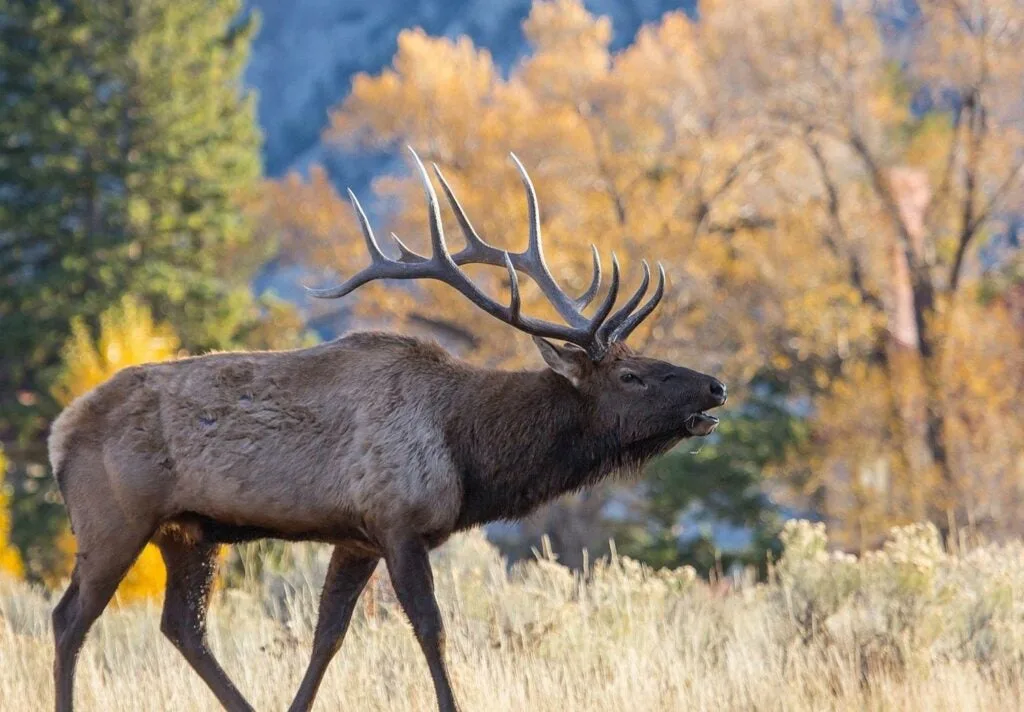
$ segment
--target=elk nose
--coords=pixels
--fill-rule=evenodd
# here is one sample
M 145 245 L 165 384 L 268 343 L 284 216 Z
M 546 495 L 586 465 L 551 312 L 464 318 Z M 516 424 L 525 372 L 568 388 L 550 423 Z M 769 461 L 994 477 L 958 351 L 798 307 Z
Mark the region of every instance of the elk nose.
M 720 400 L 720 404 L 724 404 L 727 399 L 727 389 L 724 383 L 716 379 L 712 379 L 709 388 L 711 395 Z

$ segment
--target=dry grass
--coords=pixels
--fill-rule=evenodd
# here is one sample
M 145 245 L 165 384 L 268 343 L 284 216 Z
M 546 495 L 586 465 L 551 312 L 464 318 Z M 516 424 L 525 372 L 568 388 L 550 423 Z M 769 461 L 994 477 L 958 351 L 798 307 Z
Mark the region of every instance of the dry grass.
M 463 535 L 436 555 L 439 594 L 448 624 L 450 668 L 465 711 L 667 710 L 947 710 L 954 712 L 1021 709 L 1024 705 L 1024 546 L 984 547 L 958 557 L 939 550 L 930 528 L 900 530 L 885 552 L 859 561 L 827 554 L 822 530 L 796 523 L 788 531 L 788 549 L 772 584 L 735 586 L 729 593 L 695 580 L 691 570 L 653 573 L 628 560 L 593 567 L 587 584 L 551 560 L 520 566 L 509 572 L 480 534 Z M 326 551 L 304 546 L 292 567 L 247 577 L 240 587 L 221 592 L 211 617 L 211 641 L 221 661 L 258 710 L 285 710 L 300 680 L 310 647 L 318 583 L 326 564 Z M 94 629 L 81 657 L 76 691 L 80 711 L 216 710 L 214 698 L 159 632 L 157 606 L 140 604 L 109 610 Z M 406 623 L 386 594 L 371 618 L 361 606 L 343 648 L 326 676 L 316 709 L 356 709 L 395 712 L 431 710 L 434 704 L 428 673 Z M 44 710 L 52 706 L 50 610 L 52 600 L 21 583 L 0 581 L 0 710 Z M 260 551 L 249 551 L 250 570 Z

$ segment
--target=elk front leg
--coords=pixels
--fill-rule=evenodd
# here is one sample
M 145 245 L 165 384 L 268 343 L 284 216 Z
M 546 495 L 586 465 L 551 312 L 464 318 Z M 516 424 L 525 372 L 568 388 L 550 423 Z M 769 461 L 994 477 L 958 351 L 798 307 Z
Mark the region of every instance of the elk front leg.
M 290 707 L 288 712 L 306 712 L 310 709 L 328 664 L 341 646 L 359 596 L 377 565 L 379 558 L 353 555 L 342 546 L 336 546 L 333 552 L 320 600 L 318 619 L 314 637 L 311 659 L 300 687 Z
M 428 554 L 428 547 L 422 538 L 417 536 L 401 539 L 388 546 L 385 557 L 392 584 L 401 605 L 409 619 L 427 662 L 432 677 L 440 712 L 458 712 L 444 660 L 445 636 L 442 619 L 434 593 L 433 579 Z

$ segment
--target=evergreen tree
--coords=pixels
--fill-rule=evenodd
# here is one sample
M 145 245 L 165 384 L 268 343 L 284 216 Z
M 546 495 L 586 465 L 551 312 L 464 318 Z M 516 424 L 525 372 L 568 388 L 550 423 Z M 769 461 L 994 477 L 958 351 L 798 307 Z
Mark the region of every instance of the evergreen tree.
M 254 121 L 254 103 L 240 85 L 254 23 L 239 19 L 242 0 L 38 1 L 0 0 L 0 307 L 0 432 L 31 439 L 57 408 L 48 394 L 60 350 L 76 316 L 95 326 L 99 315 L 127 293 L 139 294 L 180 336 L 189 351 L 231 346 L 258 315 L 247 284 L 267 249 L 254 249 L 251 227 L 239 207 L 239 198 L 259 179 L 259 134 Z
M 260 143 L 252 97 L 244 90 L 241 79 L 255 23 L 242 12 L 242 0 L 0 0 L 0 440 L 7 442 L 11 465 L 8 480 L 13 490 L 11 537 L 25 557 L 29 577 L 45 579 L 66 521 L 46 465 L 44 438 L 48 424 L 60 409 L 53 387 L 61 370 L 60 352 L 75 328 L 95 332 L 104 313 L 131 294 L 179 336 L 182 348 L 192 353 L 240 345 L 281 347 L 294 345 L 302 335 L 280 304 L 257 304 L 250 293 L 250 279 L 275 246 L 256 242 L 254 229 L 241 206 L 260 180 Z M 283 331 L 268 327 L 265 321 L 289 321 Z

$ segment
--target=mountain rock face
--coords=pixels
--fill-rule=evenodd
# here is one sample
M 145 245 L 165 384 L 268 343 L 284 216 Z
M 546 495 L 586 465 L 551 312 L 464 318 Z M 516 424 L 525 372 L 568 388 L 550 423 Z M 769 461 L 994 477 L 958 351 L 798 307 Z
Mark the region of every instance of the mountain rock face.
M 248 7 L 259 12 L 262 20 L 247 72 L 247 82 L 259 93 L 258 114 L 265 136 L 264 158 L 267 173 L 273 177 L 294 169 L 302 170 L 323 155 L 320 136 L 328 121 L 328 110 L 339 103 L 349 90 L 353 76 L 360 72 L 375 73 L 390 63 L 397 46 L 397 35 L 405 28 L 421 27 L 431 35 L 453 37 L 467 34 L 479 46 L 489 49 L 498 65 L 507 68 L 528 51 L 521 26 L 530 9 L 531 0 L 249 0 Z M 611 17 L 615 33 L 613 46 L 619 48 L 629 43 L 641 25 L 658 20 L 666 12 L 680 9 L 693 13 L 697 0 L 586 0 L 586 6 L 592 13 Z M 349 184 L 352 177 L 332 173 L 339 182 Z

